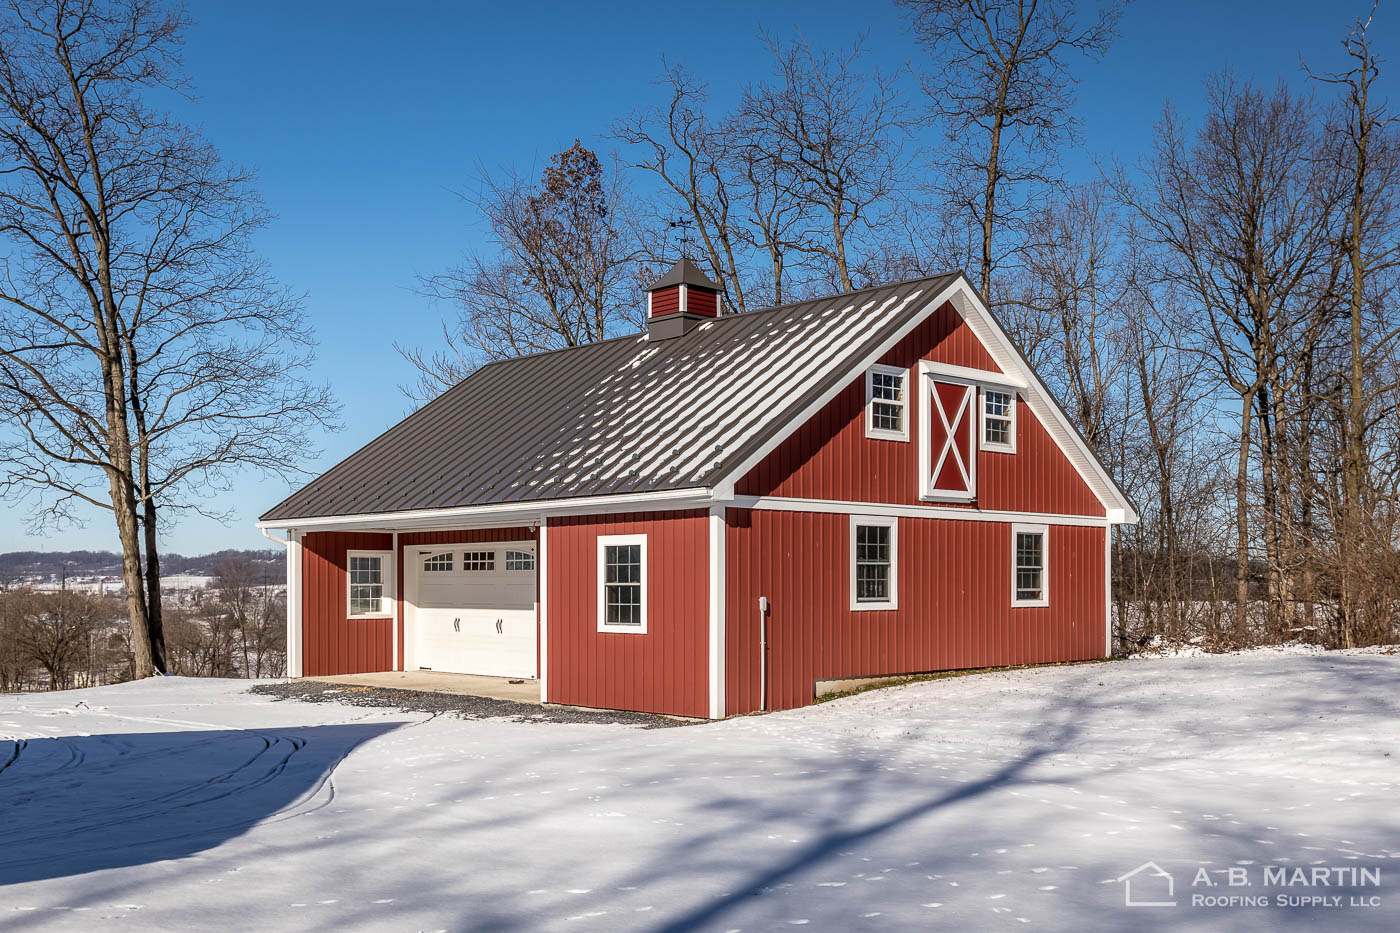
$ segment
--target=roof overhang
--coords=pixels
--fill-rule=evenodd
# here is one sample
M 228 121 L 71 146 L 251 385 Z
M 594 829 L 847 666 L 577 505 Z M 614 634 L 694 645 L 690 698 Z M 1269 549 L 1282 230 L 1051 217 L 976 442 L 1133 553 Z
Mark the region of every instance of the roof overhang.
M 694 487 L 676 490 L 552 500 L 519 502 L 448 508 L 352 515 L 336 515 L 268 520 L 256 523 L 259 529 L 286 529 L 300 531 L 424 531 L 536 524 L 545 517 L 585 514 L 603 514 L 705 507 L 714 497 L 714 490 L 708 487 Z

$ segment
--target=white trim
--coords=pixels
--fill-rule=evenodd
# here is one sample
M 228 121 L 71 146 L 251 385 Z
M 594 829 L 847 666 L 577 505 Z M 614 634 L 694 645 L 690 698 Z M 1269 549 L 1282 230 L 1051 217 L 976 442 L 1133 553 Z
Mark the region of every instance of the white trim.
M 678 303 L 678 312 L 683 315 L 688 311 L 688 285 L 681 283 L 678 289 L 679 298 Z
M 597 543 L 597 631 L 601 633 L 646 634 L 648 630 L 648 581 L 649 573 L 647 539 L 646 533 L 625 535 L 598 535 Z M 605 547 L 610 546 L 621 546 L 640 545 L 641 578 L 640 587 L 641 626 L 623 625 L 610 625 L 605 623 Z
M 1016 523 L 1011 525 L 1010 546 L 1010 594 L 1012 607 L 1047 607 L 1049 603 L 1049 563 L 1050 541 L 1049 526 L 1041 524 Z M 1018 534 L 1038 534 L 1042 536 L 1041 560 L 1041 596 L 1037 599 L 1019 599 L 1017 595 L 1017 550 L 1016 543 Z
M 647 298 L 647 317 L 649 321 L 653 315 L 652 291 L 646 292 Z
M 547 502 L 534 501 L 451 508 L 275 520 L 256 523 L 257 528 L 316 528 L 326 526 L 338 527 L 356 525 L 393 527 L 403 531 L 434 530 L 465 530 L 474 527 L 498 527 L 505 524 L 526 524 L 538 520 L 540 515 L 601 514 L 620 512 L 694 508 L 696 500 L 710 499 L 711 490 L 707 487 L 690 487 L 675 490 L 554 500 Z M 478 517 L 483 520 L 474 526 L 470 520 Z M 647 509 L 635 508 L 644 503 Z
M 289 678 L 303 676 L 303 606 L 302 591 L 304 550 L 299 529 L 288 529 L 286 545 L 287 571 L 287 620 L 286 673 Z
M 957 445 L 958 431 L 964 429 L 964 418 L 971 417 L 975 423 L 977 415 L 971 411 L 977 403 L 978 394 L 976 385 L 970 382 L 956 381 L 951 384 L 964 386 L 962 399 L 955 414 L 950 418 L 935 387 L 938 383 L 949 384 L 942 378 L 936 378 L 928 361 L 920 361 L 918 383 L 919 401 L 919 498 L 929 501 L 971 501 L 977 499 L 977 443 L 970 444 L 968 463 L 963 462 L 961 452 Z M 954 451 L 955 460 L 966 484 L 965 490 L 936 489 L 933 484 L 936 477 L 942 470 L 949 451 Z M 932 463 L 931 437 L 932 412 L 936 409 L 946 431 L 947 441 L 937 463 Z
M 781 497 L 735 496 L 732 507 L 760 510 L 891 516 L 928 519 L 945 519 L 1002 523 L 1032 521 L 1049 525 L 1103 527 L 1110 523 L 1104 517 L 1046 513 L 1002 511 L 930 505 L 898 505 L 867 502 Z
M 347 549 L 345 558 L 346 618 L 357 620 L 395 619 L 394 610 L 385 611 L 385 602 L 392 603 L 396 577 L 395 556 L 393 551 L 372 549 Z M 350 562 L 357 557 L 372 557 L 380 559 L 381 588 L 380 609 L 376 612 L 354 614 L 351 610 L 352 576 Z
M 395 575 L 393 629 L 391 633 L 392 657 L 392 670 L 398 670 L 400 651 L 399 631 L 402 624 L 403 605 L 402 600 L 402 583 L 397 572 L 397 565 L 400 553 L 399 540 L 399 532 L 395 531 L 392 537 L 392 546 Z
M 1105 552 L 1105 641 L 1104 658 L 1112 657 L 1113 644 L 1112 635 L 1112 612 L 1113 608 L 1112 593 L 1112 552 L 1111 548 L 1112 526 L 1104 528 Z
M 539 522 L 538 533 L 537 576 L 537 600 L 539 623 L 538 649 L 539 653 L 538 677 L 541 703 L 548 703 L 548 606 L 547 595 L 548 591 L 547 534 L 548 516 L 542 516 Z
M 904 368 L 880 364 L 874 364 L 866 370 L 864 379 L 865 389 L 865 437 L 873 439 L 909 441 L 910 401 L 910 371 Z M 876 374 L 899 377 L 900 381 L 900 399 L 898 403 L 882 400 L 884 404 L 899 404 L 902 410 L 900 431 L 874 427 L 874 378 Z
M 709 620 L 709 657 L 708 661 L 709 683 L 709 718 L 720 719 L 725 717 L 726 685 L 725 656 L 726 596 L 725 574 L 726 550 L 726 511 L 724 506 L 712 506 L 709 513 Z
M 1019 394 L 1013 389 L 1001 386 L 982 385 L 978 389 L 979 425 L 979 449 L 984 451 L 1015 454 L 1017 449 L 1017 411 L 1019 407 Z M 994 392 L 1010 397 L 1008 416 L 997 416 L 997 420 L 1004 420 L 1008 422 L 1008 442 L 992 442 L 987 440 L 987 392 Z
M 848 566 L 849 605 L 852 611 L 893 610 L 898 609 L 898 533 L 899 521 L 897 517 L 853 514 L 849 517 L 848 526 L 849 547 L 848 552 Z M 889 594 L 887 599 L 878 601 L 858 601 L 857 596 L 857 583 L 856 546 L 858 526 L 870 526 L 885 527 L 890 530 L 890 547 Z
M 968 367 L 929 360 L 920 360 L 924 372 L 936 374 L 940 381 L 966 384 L 970 385 L 999 387 L 1009 390 L 1028 388 L 1028 383 L 1021 377 L 997 371 Z

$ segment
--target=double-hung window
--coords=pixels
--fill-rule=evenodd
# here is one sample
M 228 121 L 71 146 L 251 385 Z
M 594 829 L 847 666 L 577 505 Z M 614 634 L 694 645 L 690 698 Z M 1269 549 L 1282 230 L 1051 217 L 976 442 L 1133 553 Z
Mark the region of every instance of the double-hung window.
M 996 388 L 983 388 L 981 392 L 982 435 L 981 446 L 983 450 L 1014 453 L 1016 448 L 1016 395 L 1013 390 Z
M 1011 581 L 1013 606 L 1048 606 L 1048 527 L 1043 525 L 1028 525 L 1016 524 L 1012 526 Z
M 647 535 L 614 535 L 598 537 L 598 632 L 625 632 L 645 634 L 647 630 Z
M 898 518 L 853 516 L 850 520 L 850 579 L 851 609 L 859 610 L 896 609 L 897 605 L 898 586 L 897 571 Z
M 351 618 L 387 618 L 393 615 L 392 581 L 393 577 L 393 554 L 386 551 L 352 551 L 347 552 L 347 615 Z
M 882 365 L 874 365 L 866 372 L 866 437 L 895 440 L 908 440 L 908 373 L 905 369 Z

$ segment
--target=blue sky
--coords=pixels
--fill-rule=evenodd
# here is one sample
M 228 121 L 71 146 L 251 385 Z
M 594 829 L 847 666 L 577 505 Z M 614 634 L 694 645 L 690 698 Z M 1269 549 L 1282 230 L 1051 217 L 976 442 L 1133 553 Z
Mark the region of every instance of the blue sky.
M 303 291 L 320 346 L 316 377 L 329 382 L 344 407 L 345 431 L 307 440 L 325 453 L 311 468 L 327 467 L 398 420 L 410 407 L 398 388 L 413 375 L 389 344 L 433 346 L 448 310 L 414 293 L 415 276 L 442 270 L 483 235 L 467 207 L 452 192 L 469 188 L 479 168 L 514 167 L 531 174 L 576 138 L 606 150 L 598 135 L 615 117 L 655 100 L 654 80 L 664 53 L 707 80 L 719 105 L 768 71 L 759 29 L 787 38 L 798 30 L 814 45 L 845 45 L 864 32 L 872 61 L 889 68 L 922 61 L 893 4 L 812 2 L 722 3 L 383 3 L 242 0 L 235 3 L 193 2 L 185 59 L 199 99 L 177 108 L 186 121 L 199 125 L 229 159 L 258 169 L 261 193 L 278 219 L 258 242 L 283 282 Z M 1189 117 L 1196 111 L 1203 77 L 1227 65 L 1244 74 L 1303 84 L 1299 56 L 1323 70 L 1343 65 L 1338 40 L 1370 2 L 1139 2 L 1123 16 L 1122 36 L 1102 63 L 1079 65 L 1083 150 L 1064 154 L 1071 176 L 1090 178 L 1094 159 L 1115 156 L 1131 163 L 1150 146 L 1153 125 L 1168 97 Z M 285 493 L 283 485 L 250 477 L 215 503 L 238 516 L 229 526 L 191 517 L 166 534 L 164 547 L 183 553 L 268 545 L 251 523 Z M 0 505 L 0 550 L 116 549 L 109 516 L 94 513 L 85 526 L 29 535 L 23 507 Z M 1381 9 L 1378 52 L 1395 63 L 1383 75 L 1390 98 L 1400 104 L 1400 8 Z

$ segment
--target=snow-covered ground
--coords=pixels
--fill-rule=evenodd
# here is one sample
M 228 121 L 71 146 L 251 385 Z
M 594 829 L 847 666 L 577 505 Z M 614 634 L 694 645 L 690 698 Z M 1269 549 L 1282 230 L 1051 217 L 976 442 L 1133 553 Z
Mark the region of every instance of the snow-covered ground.
M 57 694 L 0 697 L 0 753 L 0 930 L 625 930 L 922 929 L 1394 929 L 1400 926 L 1400 656 L 1273 653 L 1121 662 L 977 675 L 878 691 L 798 711 L 674 729 L 454 719 L 248 696 L 241 682 L 169 679 Z M 1192 897 L 1339 897 L 1340 906 L 1192 906 Z M 1172 894 L 1153 868 L 1134 876 L 1134 897 L 1177 906 L 1128 908 L 1119 877 L 1150 860 L 1173 877 Z M 1374 869 L 1380 881 L 1329 872 L 1333 886 L 1300 885 L 1292 869 Z M 1264 886 L 1267 868 L 1295 884 Z

